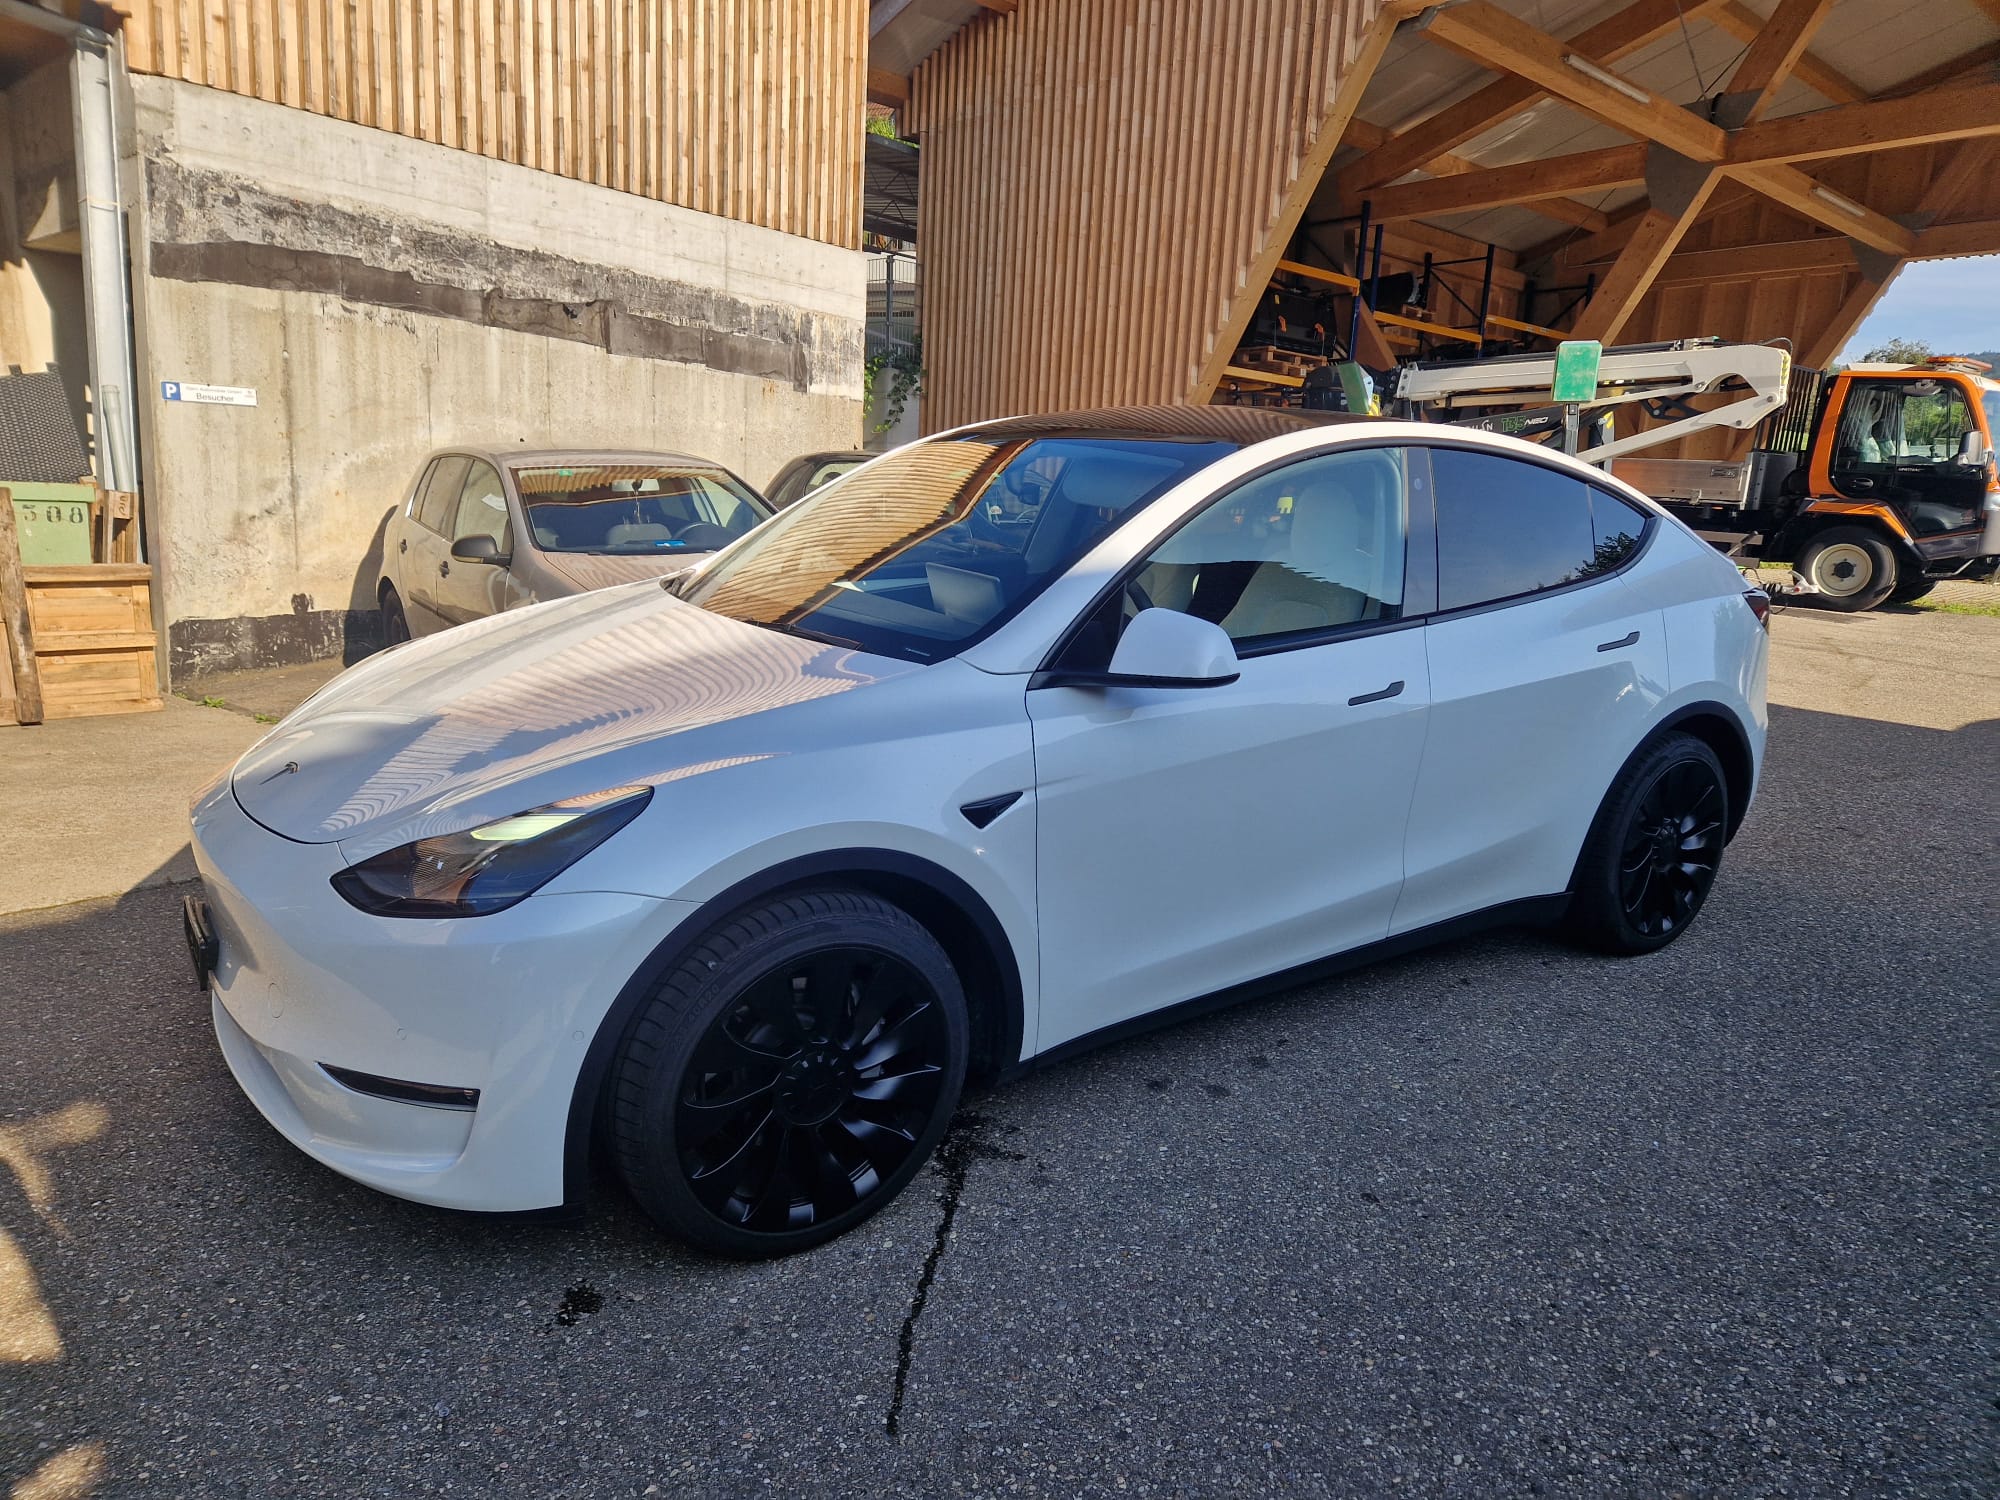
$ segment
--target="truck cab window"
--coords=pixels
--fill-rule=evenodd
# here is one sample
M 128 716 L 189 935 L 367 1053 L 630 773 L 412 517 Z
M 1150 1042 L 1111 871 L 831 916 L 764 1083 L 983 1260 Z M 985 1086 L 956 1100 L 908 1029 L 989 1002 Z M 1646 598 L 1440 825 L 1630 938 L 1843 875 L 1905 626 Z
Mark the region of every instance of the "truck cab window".
M 1851 384 L 1837 432 L 1829 472 L 1835 488 L 1853 498 L 1878 500 L 1898 508 L 1914 535 L 1932 535 L 1973 525 L 1985 486 L 1980 471 L 1957 462 L 1965 435 L 1980 428 L 1962 388 L 1956 381 L 1926 377 L 1903 380 L 1856 380 Z

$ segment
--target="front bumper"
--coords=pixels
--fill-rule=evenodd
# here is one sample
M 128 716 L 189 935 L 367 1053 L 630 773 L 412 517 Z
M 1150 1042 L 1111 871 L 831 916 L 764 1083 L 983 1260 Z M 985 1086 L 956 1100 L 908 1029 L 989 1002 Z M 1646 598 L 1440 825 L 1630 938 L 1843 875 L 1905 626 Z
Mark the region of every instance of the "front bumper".
M 509 1211 L 552 1207 L 563 1202 L 566 1135 L 572 1096 L 586 1051 L 620 988 L 666 935 L 696 909 L 695 904 L 619 893 L 541 893 L 493 916 L 434 922 L 373 917 L 349 907 L 328 884 L 344 863 L 335 845 L 295 843 L 270 832 L 244 814 L 225 781 L 196 803 L 192 844 L 206 895 L 212 1016 L 220 1048 L 241 1088 L 271 1124 L 309 1156 L 368 1186 L 417 1201 L 462 1209 Z M 347 1086 L 326 1071 L 327 1067 L 478 1092 L 476 1108 L 443 1108 L 382 1097 Z

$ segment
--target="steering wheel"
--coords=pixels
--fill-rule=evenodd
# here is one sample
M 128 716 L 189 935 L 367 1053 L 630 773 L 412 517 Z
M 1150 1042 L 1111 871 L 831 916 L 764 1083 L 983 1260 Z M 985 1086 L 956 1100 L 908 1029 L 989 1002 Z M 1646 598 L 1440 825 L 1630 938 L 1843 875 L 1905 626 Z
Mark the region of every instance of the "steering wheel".
M 1141 611 L 1156 607 L 1136 576 L 1126 582 L 1124 589 L 1126 597 Z
M 674 539 L 689 550 L 705 550 L 712 551 L 728 545 L 736 537 L 726 528 L 716 523 L 697 521 L 684 528 Z

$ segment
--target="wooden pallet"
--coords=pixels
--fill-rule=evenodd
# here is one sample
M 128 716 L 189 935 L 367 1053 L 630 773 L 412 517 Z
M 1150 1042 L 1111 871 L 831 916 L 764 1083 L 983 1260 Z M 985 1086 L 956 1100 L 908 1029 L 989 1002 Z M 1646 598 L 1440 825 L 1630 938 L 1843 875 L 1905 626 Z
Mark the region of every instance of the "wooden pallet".
M 158 687 L 155 637 L 151 612 L 151 569 L 141 564 L 93 564 L 55 567 L 28 567 L 21 570 L 31 627 L 34 669 L 40 685 L 42 719 L 55 719 L 159 710 L 163 706 Z M 11 671 L 0 684 L 0 723 L 16 719 Z
M 1231 362 L 1232 367 L 1256 372 L 1283 375 L 1301 379 L 1310 371 L 1328 364 L 1325 357 L 1286 350 L 1270 345 L 1240 347 Z

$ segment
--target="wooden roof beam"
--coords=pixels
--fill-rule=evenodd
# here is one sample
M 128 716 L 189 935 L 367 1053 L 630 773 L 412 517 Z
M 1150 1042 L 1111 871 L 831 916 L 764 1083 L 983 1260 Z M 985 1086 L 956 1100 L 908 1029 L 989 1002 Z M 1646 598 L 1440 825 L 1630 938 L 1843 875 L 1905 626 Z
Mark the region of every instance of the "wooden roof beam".
M 1806 51 L 1807 43 L 1824 18 L 1833 0 L 1782 0 L 1765 24 L 1757 31 L 1731 79 L 1728 90 L 1716 100 L 1712 118 L 1725 129 L 1736 130 L 1753 123 L 1766 112 Z
M 1485 66 L 1505 69 L 1617 128 L 1668 147 L 1684 157 L 1701 162 L 1721 162 L 1726 154 L 1726 135 L 1720 128 L 1677 104 L 1618 77 L 1605 62 L 1514 17 L 1487 0 L 1466 0 L 1431 14 L 1427 37 Z
M 1878 97 L 1897 98 L 1921 93 L 1939 85 L 1961 80 L 1969 74 L 1986 69 L 2000 60 L 2000 41 L 1995 41 L 1954 58 L 1905 80 Z
M 908 104 L 910 84 L 908 79 L 889 70 L 870 68 L 867 72 L 867 102 L 898 110 Z
M 1853 80 L 1830 66 L 1810 51 L 1800 53 L 1792 68 L 1791 76 L 1835 104 L 1858 102 L 1870 97 L 1869 92 Z M 1766 25 L 1766 21 L 1737 0 L 1724 0 L 1705 11 L 1705 18 L 1739 42 L 1754 43 Z
M 1633 144 L 1391 185 L 1371 191 L 1367 198 L 1372 220 L 1385 221 L 1466 212 L 1518 203 L 1533 207 L 1537 201 L 1579 191 L 1606 190 L 1644 182 L 1646 146 Z
M 1911 258 L 1927 259 L 2000 254 L 2000 219 L 1986 219 L 1934 226 L 1918 233 Z
M 1698 219 L 1722 177 L 1720 171 L 1656 145 L 1650 148 L 1647 173 L 1648 201 L 1625 244 L 1574 323 L 1572 337 L 1612 342 L 1633 314 L 1689 227 Z
M 1724 178 L 1719 170 L 1688 153 L 1660 131 L 1655 120 L 1646 169 L 1648 204 L 1613 264 L 1576 321 L 1576 337 L 1611 340 L 1630 319 L 1687 232 L 1699 218 Z M 1733 72 L 1725 96 L 1730 119 L 1754 120 L 1773 100 L 1829 6 L 1831 0 L 1779 0 L 1769 21 Z M 1668 104 L 1667 110 L 1691 117 L 1691 112 Z M 1577 60 L 1572 54 L 1563 60 L 1574 67 Z
M 1342 202 L 1357 202 L 1366 191 L 1421 169 L 1441 155 L 1478 136 L 1539 101 L 1546 91 L 1520 76 L 1505 76 L 1393 137 L 1341 171 L 1336 179 Z M 1581 53 L 1607 63 L 1619 60 L 1712 8 L 1718 0 L 1639 0 L 1570 39 L 1567 44 Z
M 1817 181 L 1795 167 L 1783 164 L 1731 167 L 1731 174 L 1792 211 L 1881 251 L 1906 258 L 1912 251 L 1916 239 L 1912 231 L 1898 222 Z
M 1523 201 L 1523 206 L 1543 216 L 1594 233 L 1607 226 L 1609 219 L 1600 211 L 1562 196 Z M 1392 138 L 1389 131 L 1357 116 L 1351 122 L 1341 145 L 1366 152 L 1382 145 Z M 1425 170 L 1434 177 L 1458 175 L 1488 170 L 1467 159 L 1448 153 L 1431 160 Z
M 2000 134 L 2000 82 L 1961 87 L 1942 87 L 1910 96 L 1877 100 L 1798 114 L 1747 127 L 1732 134 L 1728 144 L 1728 159 L 1732 164 L 1801 161 Z

